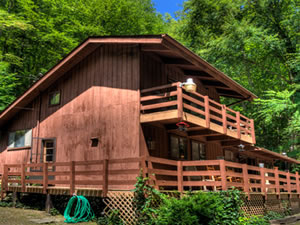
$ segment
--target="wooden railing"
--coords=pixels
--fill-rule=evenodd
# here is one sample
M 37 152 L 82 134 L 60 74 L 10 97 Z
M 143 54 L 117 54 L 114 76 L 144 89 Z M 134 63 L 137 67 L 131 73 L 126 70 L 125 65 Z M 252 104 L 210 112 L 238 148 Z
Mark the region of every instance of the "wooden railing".
M 110 185 L 128 185 L 133 186 L 137 182 L 135 178 L 139 173 L 141 158 L 128 158 L 126 159 L 98 160 L 88 161 L 78 161 L 64 162 L 46 163 L 24 164 L 5 164 L 4 169 L 1 192 L 3 193 L 7 191 L 10 186 L 16 186 L 21 187 L 21 192 L 26 192 L 26 188 L 32 185 L 39 186 L 43 189 L 43 193 L 47 193 L 47 189 L 50 187 L 57 186 L 69 187 L 71 196 L 75 192 L 76 188 L 87 187 L 93 187 L 102 190 L 102 195 L 106 196 L 108 190 Z M 121 179 L 117 177 L 120 176 L 128 175 L 133 178 L 125 179 Z M 126 169 L 128 168 L 134 168 L 132 169 Z
M 188 190 L 210 190 L 214 191 L 221 190 L 226 190 L 235 187 L 247 193 L 257 192 L 262 193 L 279 193 L 281 192 L 296 193 L 300 194 L 300 177 L 297 171 L 294 175 L 294 173 L 279 171 L 276 167 L 273 169 L 262 168 L 245 164 L 236 163 L 223 160 L 184 161 L 178 161 L 152 157 L 146 157 L 145 172 L 154 181 L 153 183 L 158 189 L 173 190 L 175 189 L 179 191 Z
M 180 87 L 180 83 L 175 83 L 171 84 L 165 85 L 147 89 L 141 90 L 141 113 L 145 115 L 146 114 L 161 112 L 169 110 L 177 110 L 179 119 L 184 118 L 184 112 L 189 113 L 202 119 L 205 121 L 204 126 L 209 129 L 212 123 L 221 127 L 221 132 L 225 134 L 232 134 L 237 133 L 236 137 L 240 139 L 242 135 L 250 136 L 252 139 L 252 143 L 255 143 L 255 133 L 253 120 L 241 115 L 240 112 L 235 111 L 211 99 L 207 96 L 204 96 L 196 92 L 189 93 Z

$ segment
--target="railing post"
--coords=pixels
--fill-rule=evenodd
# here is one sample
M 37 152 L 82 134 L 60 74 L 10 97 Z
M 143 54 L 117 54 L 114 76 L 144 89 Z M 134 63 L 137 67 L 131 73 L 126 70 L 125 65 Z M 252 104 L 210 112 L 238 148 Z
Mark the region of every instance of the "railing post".
M 21 192 L 25 192 L 25 165 L 23 162 L 21 165 Z
M 275 186 L 276 192 L 278 195 L 279 197 L 280 195 L 280 185 L 279 178 L 278 167 L 274 167 L 274 172 L 275 182 Z
M 291 182 L 290 177 L 290 173 L 289 170 L 286 174 L 287 184 L 287 190 L 290 195 L 291 192 Z
M 261 167 L 260 169 L 261 181 L 261 190 L 262 194 L 265 194 L 266 190 L 266 186 L 265 175 L 265 169 Z
M 46 161 L 43 165 L 43 193 L 45 194 L 47 193 L 48 181 L 48 164 Z
M 220 160 L 219 163 L 220 161 L 220 166 L 221 180 L 222 190 L 227 190 L 227 182 L 226 169 L 225 160 Z
M 240 139 L 241 137 L 241 133 L 240 118 L 240 112 L 236 112 L 236 116 L 237 130 L 237 138 Z
M 4 197 L 4 193 L 7 191 L 8 187 L 8 167 L 9 166 L 5 165 L 3 167 L 3 174 L 1 188 L 1 199 L 5 198 Z
M 242 166 L 243 174 L 244 190 L 244 192 L 248 194 L 249 197 L 249 191 L 250 193 L 249 188 L 249 183 L 248 170 L 248 166 L 247 164 L 243 164 Z
M 255 131 L 254 124 L 254 120 L 252 119 L 250 120 L 251 126 L 251 135 L 253 144 L 257 143 L 256 142 Z
M 223 131 L 224 134 L 227 134 L 227 119 L 226 106 L 224 105 L 222 105 L 222 117 Z
M 105 197 L 107 196 L 108 190 L 108 166 L 109 162 L 108 159 L 104 159 L 103 162 L 103 185 L 102 196 Z
M 182 161 L 177 161 L 177 174 L 178 186 L 178 190 L 181 194 L 183 191 L 183 170 Z
M 206 128 L 209 128 L 210 126 L 210 111 L 209 98 L 208 96 L 204 96 L 205 113 L 206 124 Z
M 296 179 L 296 187 L 297 193 L 299 196 L 300 192 L 300 187 L 299 176 L 299 172 L 297 171 L 295 175 Z
M 183 102 L 182 91 L 182 87 L 180 87 L 180 83 L 178 83 L 177 88 L 177 102 L 178 118 L 181 120 L 183 117 Z
M 74 161 L 70 161 L 70 169 L 69 167 L 70 171 L 70 195 L 73 195 L 75 192 L 75 163 Z

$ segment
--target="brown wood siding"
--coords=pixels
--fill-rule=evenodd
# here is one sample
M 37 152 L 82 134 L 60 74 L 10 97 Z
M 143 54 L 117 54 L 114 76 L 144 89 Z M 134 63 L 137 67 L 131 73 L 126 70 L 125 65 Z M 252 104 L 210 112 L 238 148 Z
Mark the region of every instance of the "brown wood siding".
M 103 45 L 98 48 L 82 61 L 69 71 L 46 91 L 41 96 L 41 116 L 39 138 L 56 138 L 56 161 L 66 162 L 65 161 L 93 160 L 102 159 L 106 157 L 110 159 L 137 157 L 139 156 L 139 86 L 140 82 L 139 77 L 139 49 L 137 45 Z M 7 125 L 7 130 L 13 130 L 33 128 L 33 137 L 37 139 L 38 98 L 33 103 L 34 111 L 22 111 Z M 29 162 L 30 150 L 12 151 L 5 150 L 7 143 L 7 136 L 1 139 L 2 152 L 0 156 L 1 163 L 6 163 Z M 61 105 L 48 107 L 48 93 L 54 90 L 61 90 Z M 99 147 L 91 147 L 91 137 L 99 137 Z M 124 166 L 129 169 L 138 167 L 136 163 L 135 164 Z M 37 143 L 34 143 L 33 148 L 37 148 Z M 39 143 L 38 147 L 40 152 L 41 143 Z
M 184 75 L 182 71 L 174 66 L 164 64 L 159 58 L 152 54 L 141 53 L 141 89 L 145 89 L 166 84 L 179 81 L 184 83 L 188 77 Z M 197 86 L 197 92 L 202 94 L 207 95 L 212 99 L 218 102 L 221 102 L 218 94 L 214 88 L 206 88 L 199 79 L 195 78 L 193 79 Z

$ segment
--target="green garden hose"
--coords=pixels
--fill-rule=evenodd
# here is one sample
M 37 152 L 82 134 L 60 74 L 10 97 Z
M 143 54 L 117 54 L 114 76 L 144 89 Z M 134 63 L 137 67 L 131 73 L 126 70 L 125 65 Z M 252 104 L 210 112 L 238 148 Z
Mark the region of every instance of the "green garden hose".
M 88 222 L 92 220 L 95 216 L 93 211 L 87 199 L 83 196 L 77 196 L 75 195 L 70 199 L 66 208 L 64 212 L 64 216 L 66 220 L 63 222 L 69 223 Z M 73 216 L 70 215 L 72 210 L 73 205 L 76 200 L 77 200 L 77 202 L 75 210 Z

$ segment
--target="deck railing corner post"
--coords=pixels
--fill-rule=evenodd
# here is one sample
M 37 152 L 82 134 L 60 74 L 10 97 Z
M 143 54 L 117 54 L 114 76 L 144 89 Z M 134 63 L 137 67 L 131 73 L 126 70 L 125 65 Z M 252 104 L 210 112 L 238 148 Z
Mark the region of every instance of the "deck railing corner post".
M 26 171 L 25 170 L 26 168 L 24 163 L 22 163 L 21 166 L 21 191 L 24 192 L 25 192 L 25 173 Z
M 227 190 L 227 182 L 226 167 L 225 161 L 226 160 L 222 159 L 220 160 L 219 160 L 221 179 L 222 190 Z
M 183 104 L 182 87 L 180 87 L 180 83 L 178 83 L 177 86 L 177 104 L 178 118 L 181 120 L 183 117 Z
M 46 161 L 43 165 L 43 193 L 45 194 L 47 193 L 48 181 L 48 164 Z
M 223 132 L 226 136 L 227 132 L 227 117 L 226 106 L 224 105 L 222 105 L 222 120 L 223 128 Z
M 243 175 L 244 191 L 244 192 L 248 194 L 248 197 L 250 192 L 249 183 L 248 169 L 248 165 L 246 164 L 244 164 L 242 165 Z
M 103 162 L 103 181 L 102 196 L 105 197 L 107 196 L 108 190 L 108 173 L 109 167 L 108 169 L 109 164 L 109 160 L 108 159 L 104 159 Z
M 209 98 L 208 96 L 204 96 L 204 102 L 205 112 L 206 128 L 210 128 L 210 107 Z

